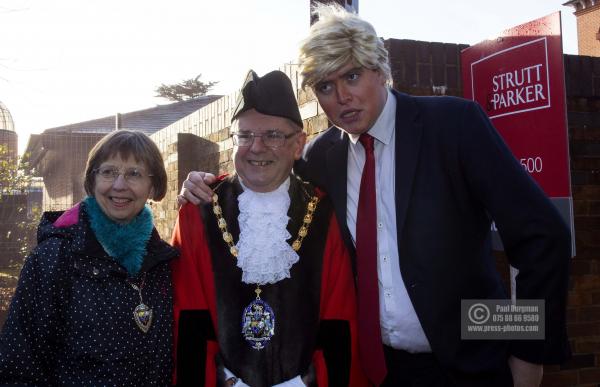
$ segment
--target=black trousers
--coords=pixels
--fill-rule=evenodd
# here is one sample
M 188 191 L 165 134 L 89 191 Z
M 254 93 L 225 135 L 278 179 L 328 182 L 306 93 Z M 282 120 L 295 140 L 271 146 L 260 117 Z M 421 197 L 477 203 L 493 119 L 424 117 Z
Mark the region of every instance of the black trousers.
M 432 353 L 418 353 L 414 354 L 401 350 L 394 349 L 384 345 L 384 352 L 388 373 L 381 387 L 460 387 L 464 386 L 475 387 L 513 387 L 512 377 L 508 365 L 504 368 L 495 372 L 483 374 L 456 375 L 461 381 L 455 381 L 441 365 Z
M 449 378 L 435 357 L 432 353 L 411 353 L 386 346 L 384 346 L 384 352 L 388 373 L 381 387 L 457 387 Z

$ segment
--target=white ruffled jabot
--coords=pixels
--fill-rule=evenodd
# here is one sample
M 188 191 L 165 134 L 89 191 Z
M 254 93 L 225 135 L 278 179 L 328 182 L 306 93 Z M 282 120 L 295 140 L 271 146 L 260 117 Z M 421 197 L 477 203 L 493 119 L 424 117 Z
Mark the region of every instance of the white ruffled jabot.
M 290 269 L 299 259 L 298 255 L 286 241 L 292 237 L 287 230 L 289 219 L 287 213 L 291 202 L 288 191 L 290 183 L 289 176 L 275 191 L 264 193 L 254 192 L 242 184 L 244 191 L 238 198 L 238 202 L 240 213 L 238 217 L 240 232 L 239 240 L 236 246 L 238 250 L 237 265 L 243 270 L 242 283 L 260 284 L 275 283 L 290 276 Z

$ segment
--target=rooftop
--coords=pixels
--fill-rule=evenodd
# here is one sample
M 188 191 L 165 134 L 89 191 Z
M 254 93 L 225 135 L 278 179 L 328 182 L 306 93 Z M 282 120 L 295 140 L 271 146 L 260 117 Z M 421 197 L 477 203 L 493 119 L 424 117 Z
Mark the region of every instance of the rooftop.
M 40 170 L 43 164 L 50 165 L 55 158 L 64 156 L 65 149 L 70 149 L 73 153 L 77 150 L 76 144 L 81 145 L 90 141 L 94 143 L 106 134 L 115 130 L 117 118 L 120 123 L 118 128 L 141 131 L 149 135 L 191 114 L 221 97 L 220 95 L 212 95 L 164 105 L 159 105 L 155 107 L 96 119 L 47 129 L 40 134 L 32 134 L 29 138 L 25 153 L 29 162 L 29 168 L 36 168 L 40 174 L 44 172 Z M 42 163 L 45 158 L 46 162 Z
M 220 95 L 210 95 L 184 101 L 163 105 L 157 105 L 156 107 L 125 113 L 120 113 L 120 128 L 124 129 L 139 130 L 149 135 L 173 123 L 221 97 Z M 115 124 L 116 116 L 113 115 L 88 121 L 81 122 L 43 130 L 45 134 L 70 133 L 107 133 L 115 130 Z

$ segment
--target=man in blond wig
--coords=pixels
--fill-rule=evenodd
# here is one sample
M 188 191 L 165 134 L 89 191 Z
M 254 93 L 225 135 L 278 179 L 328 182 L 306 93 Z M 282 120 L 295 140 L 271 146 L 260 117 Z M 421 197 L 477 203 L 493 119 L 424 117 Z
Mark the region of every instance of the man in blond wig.
M 570 248 L 570 233 L 551 202 L 515 159 L 481 108 L 474 102 L 452 97 L 413 97 L 390 89 L 391 73 L 386 49 L 369 23 L 337 6 L 321 6 L 316 9 L 318 20 L 301 46 L 300 57 L 304 87 L 311 88 L 333 126 L 305 146 L 303 157 L 294 167 L 295 172 L 330 193 L 346 244 L 353 252 L 358 293 L 360 355 L 363 367 L 373 384 L 388 386 L 511 386 L 535 386 L 541 383 L 543 363 L 562 363 L 569 355 L 565 317 Z M 545 340 L 461 340 L 461 299 L 505 299 L 510 297 L 497 271 L 491 249 L 490 227 L 493 220 L 496 224 L 511 264 L 520 271 L 516 279 L 516 298 L 545 300 Z M 184 185 L 183 194 L 192 201 L 207 197 L 207 190 L 201 179 L 209 181 L 213 178 L 197 172 Z

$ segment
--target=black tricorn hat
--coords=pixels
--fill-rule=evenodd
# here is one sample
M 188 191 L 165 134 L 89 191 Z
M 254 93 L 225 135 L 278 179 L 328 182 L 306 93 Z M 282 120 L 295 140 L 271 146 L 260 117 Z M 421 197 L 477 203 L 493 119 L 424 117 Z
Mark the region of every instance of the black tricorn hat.
M 254 109 L 262 114 L 282 117 L 290 119 L 302 128 L 303 123 L 290 80 L 286 74 L 280 71 L 272 71 L 260 78 L 252 69 L 247 74 L 232 117 L 232 122 L 247 110 Z

